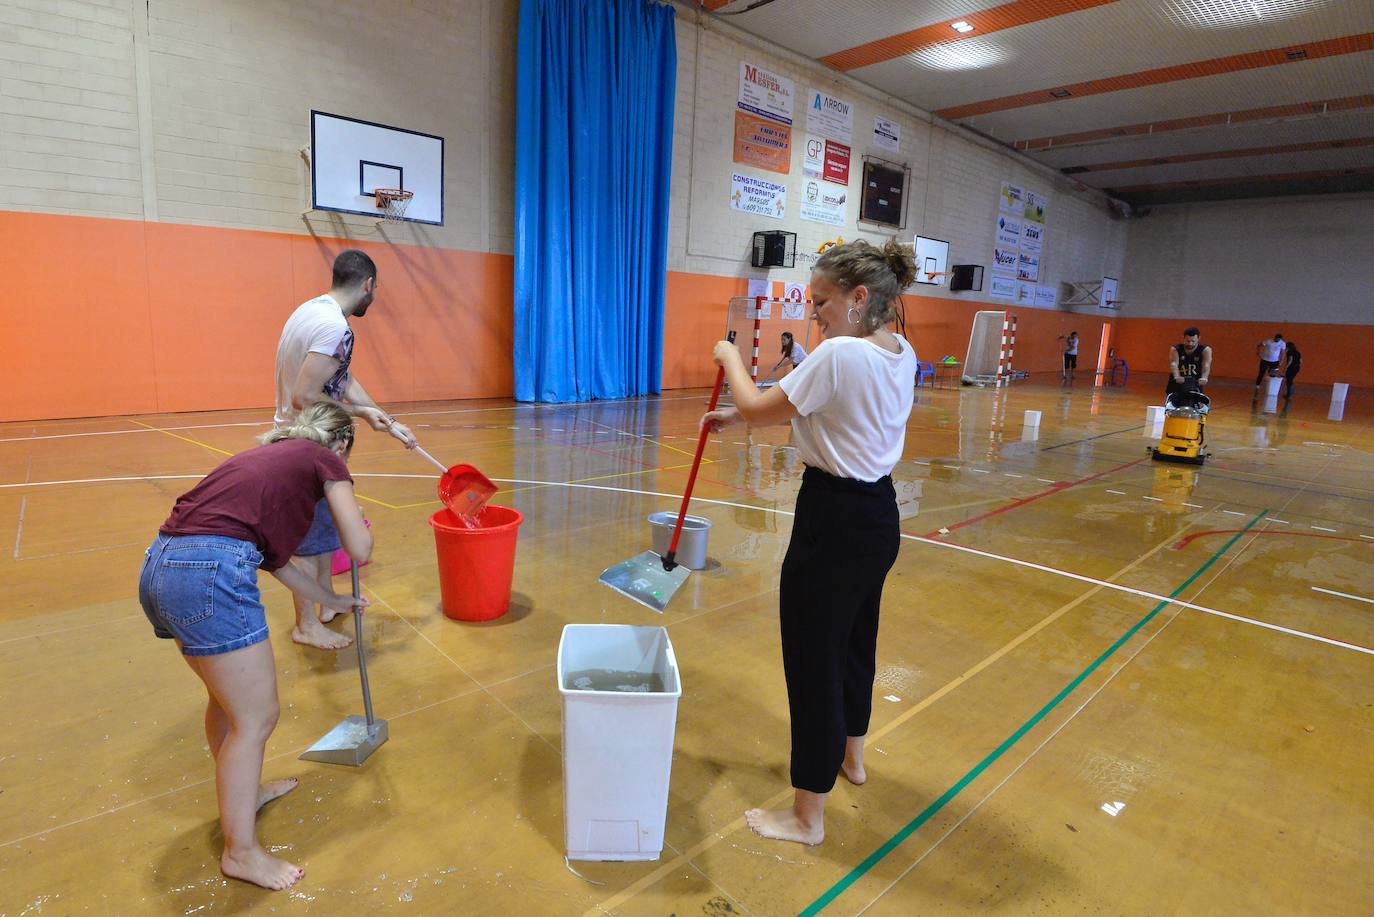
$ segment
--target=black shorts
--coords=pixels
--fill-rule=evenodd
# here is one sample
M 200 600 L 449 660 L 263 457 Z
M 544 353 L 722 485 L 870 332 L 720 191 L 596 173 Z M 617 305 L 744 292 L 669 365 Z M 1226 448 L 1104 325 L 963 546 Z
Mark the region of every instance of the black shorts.
M 1077 362 L 1078 358 L 1077 354 L 1063 353 L 1064 369 L 1076 369 Z

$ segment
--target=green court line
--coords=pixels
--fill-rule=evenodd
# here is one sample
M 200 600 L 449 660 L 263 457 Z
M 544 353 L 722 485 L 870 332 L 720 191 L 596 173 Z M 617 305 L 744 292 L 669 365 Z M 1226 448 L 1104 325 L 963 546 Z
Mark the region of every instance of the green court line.
M 894 835 L 802 911 L 798 917 L 812 917 L 825 908 L 924 825 L 1049 714 L 1131 638 L 1168 606 L 1171 601 L 1162 601 L 1126 632 L 1036 713 L 988 755 Z M 1170 600 L 1176 598 L 1191 585 L 1269 512 L 1266 507 L 1169 595 Z

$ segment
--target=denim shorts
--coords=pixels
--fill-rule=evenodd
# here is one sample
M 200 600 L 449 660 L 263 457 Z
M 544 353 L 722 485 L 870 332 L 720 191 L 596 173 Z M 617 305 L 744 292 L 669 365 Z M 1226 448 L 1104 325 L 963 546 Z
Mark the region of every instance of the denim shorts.
M 158 638 L 177 640 L 185 656 L 207 656 L 231 652 L 267 640 L 268 629 L 257 583 L 257 571 L 264 558 L 253 543 L 218 535 L 167 535 L 159 533 L 146 553 L 139 584 L 139 600 Z
M 312 524 L 300 546 L 294 552 L 294 556 L 305 557 L 331 553 L 342 547 L 334 520 L 326 499 L 321 499 L 316 505 L 314 518 Z

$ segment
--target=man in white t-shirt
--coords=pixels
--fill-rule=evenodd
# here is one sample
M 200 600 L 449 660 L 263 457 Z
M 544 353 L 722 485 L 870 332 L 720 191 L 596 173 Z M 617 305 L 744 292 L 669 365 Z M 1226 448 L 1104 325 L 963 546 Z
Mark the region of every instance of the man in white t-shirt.
M 276 361 L 276 426 L 288 428 L 302 409 L 323 400 L 333 401 L 380 432 L 395 433 L 411 449 L 416 443 L 411 432 L 381 409 L 351 373 L 354 338 L 348 319 L 364 317 L 374 298 L 378 274 L 373 259 L 359 250 L 345 250 L 333 262 L 331 291 L 300 305 L 287 320 L 279 340 Z M 319 501 L 314 522 L 292 562 L 327 588 L 331 588 L 331 555 L 339 546 L 338 534 L 325 500 Z M 323 626 L 339 612 L 321 606 L 319 610 L 293 593 L 297 622 L 291 636 L 296 642 L 324 649 L 338 649 L 348 646 L 352 639 Z
M 1257 345 L 1257 353 L 1260 362 L 1255 384 L 1257 390 L 1261 385 L 1265 377 L 1269 375 L 1277 375 L 1282 362 L 1286 344 L 1282 334 L 1275 334 L 1272 338 L 1264 341 Z

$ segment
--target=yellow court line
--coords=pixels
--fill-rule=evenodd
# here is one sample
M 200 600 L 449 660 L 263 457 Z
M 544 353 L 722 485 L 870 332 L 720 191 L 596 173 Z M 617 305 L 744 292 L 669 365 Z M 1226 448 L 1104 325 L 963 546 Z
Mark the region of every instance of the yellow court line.
M 1098 584 L 1064 605 L 958 676 L 880 728 L 870 733 L 865 744 L 870 745 L 880 740 L 976 675 L 983 671 L 1066 614 L 1107 587 Z M 745 818 L 739 817 L 611 897 L 585 912 L 584 917 L 607 914 L 697 857 L 730 835 L 746 827 Z M 1176 541 L 1194 523 L 1189 523 L 1180 530 L 1105 579 L 1114 581 Z M 765 801 L 761 808 L 773 808 L 785 802 L 794 792 L 789 787 Z
M 132 418 L 127 418 L 130 422 L 138 425 L 148 430 L 155 431 L 193 445 L 207 449 L 225 456 L 231 456 L 235 454 L 219 448 L 197 440 L 163 429 L 142 422 Z
M 225 456 L 231 457 L 235 454 L 203 442 L 163 429 L 147 424 L 132 418 L 128 418 L 131 422 L 152 431 L 159 432 L 190 444 L 205 448 Z M 356 499 L 366 501 L 393 510 L 402 508 L 393 504 L 355 492 Z

